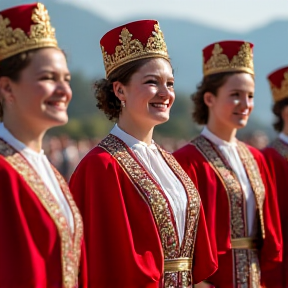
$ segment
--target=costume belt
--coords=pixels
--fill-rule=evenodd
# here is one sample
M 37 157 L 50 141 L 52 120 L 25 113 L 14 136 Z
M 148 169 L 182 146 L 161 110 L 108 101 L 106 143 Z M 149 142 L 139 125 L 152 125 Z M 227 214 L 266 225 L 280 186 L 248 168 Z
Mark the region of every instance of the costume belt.
M 164 262 L 164 272 L 166 272 L 191 271 L 192 269 L 192 258 L 177 258 L 173 259 L 165 259 Z
M 257 238 L 253 238 L 247 237 L 245 238 L 241 238 L 231 239 L 231 248 L 234 249 L 258 249 L 258 240 Z

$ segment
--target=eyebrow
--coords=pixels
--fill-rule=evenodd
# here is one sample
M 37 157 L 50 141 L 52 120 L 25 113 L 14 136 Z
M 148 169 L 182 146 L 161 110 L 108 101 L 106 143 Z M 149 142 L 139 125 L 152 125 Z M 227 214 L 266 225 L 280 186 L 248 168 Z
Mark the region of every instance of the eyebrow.
M 38 70 L 37 75 L 45 73 L 49 73 L 53 74 L 57 73 L 57 74 L 59 73 L 53 70 L 45 69 L 44 69 L 39 71 Z M 67 76 L 71 76 L 71 73 L 67 71 L 65 74 Z
M 157 78 L 161 78 L 162 77 L 156 74 L 148 74 L 143 77 L 144 78 L 153 77 Z M 174 81 L 174 76 L 170 76 L 172 77 L 169 77 L 169 79 L 173 79 Z
M 249 91 L 241 89 L 231 89 L 230 92 L 241 92 L 254 93 L 254 91 L 252 92 L 253 91 Z

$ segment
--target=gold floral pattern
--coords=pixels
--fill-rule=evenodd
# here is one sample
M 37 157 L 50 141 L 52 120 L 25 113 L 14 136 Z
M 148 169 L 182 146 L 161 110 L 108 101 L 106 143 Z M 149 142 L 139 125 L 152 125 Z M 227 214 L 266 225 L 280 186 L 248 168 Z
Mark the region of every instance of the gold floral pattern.
M 57 228 L 61 241 L 61 252 L 63 288 L 73 288 L 78 287 L 78 280 L 81 246 L 83 235 L 83 225 L 81 216 L 65 181 L 61 175 L 53 168 L 57 179 L 67 200 L 72 212 L 74 220 L 74 234 L 72 234 L 71 230 L 64 215 L 63 215 L 59 206 L 52 194 L 45 185 L 40 177 L 23 156 L 0 138 L 0 155 L 3 155 L 7 162 L 22 176 L 24 180 L 32 189 L 54 222 Z
M 0 61 L 11 56 L 27 50 L 39 48 L 44 47 L 57 47 L 57 41 L 55 35 L 55 29 L 51 26 L 50 22 L 50 18 L 48 12 L 45 7 L 42 3 L 37 3 L 37 7 L 35 7 L 31 16 L 31 19 L 35 25 L 31 25 L 30 32 L 28 36 L 23 30 L 19 28 L 14 29 L 8 25 L 10 25 L 10 20 L 7 18 L 4 19 L 2 15 L 0 15 Z
M 231 239 L 247 237 L 247 230 L 246 215 L 243 214 L 245 210 L 245 202 L 243 192 L 240 184 L 236 176 L 224 157 L 221 157 L 221 153 L 216 145 L 212 143 L 203 136 L 200 136 L 191 141 L 203 155 L 220 178 L 227 192 L 227 195 L 229 202 L 230 211 Z M 261 225 L 262 236 L 264 239 L 265 235 L 263 213 L 263 206 L 265 195 L 265 189 L 259 170 L 258 166 L 252 154 L 244 143 L 237 141 L 238 152 L 245 169 L 255 196 L 257 209 Z M 234 257 L 235 283 L 237 283 L 236 287 L 253 287 L 259 284 L 259 281 L 254 283 L 251 279 L 259 279 L 259 265 L 250 256 L 252 249 L 233 249 Z M 252 269 L 254 274 L 251 274 Z
M 283 80 L 281 81 L 281 85 L 282 86 L 278 87 L 275 85 L 270 81 L 269 82 L 270 86 L 274 101 L 276 102 L 288 97 L 288 68 L 287 71 L 285 71 L 283 75 Z
M 137 160 L 132 151 L 120 139 L 113 135 L 109 134 L 98 146 L 112 155 L 133 182 L 142 197 L 150 208 L 159 232 L 160 237 L 162 244 L 164 259 L 173 259 L 183 257 L 188 257 L 193 258 L 193 254 L 199 217 L 200 205 L 200 198 L 197 190 L 190 179 L 171 154 L 157 147 L 166 162 L 178 178 L 182 183 L 186 191 L 187 199 L 186 228 L 183 240 L 181 246 L 179 243 L 177 231 L 172 210 L 166 197 L 159 184 L 154 181 L 153 178 Z M 165 272 L 164 279 L 164 287 L 189 287 L 192 283 L 192 271 L 183 271 L 179 272 Z

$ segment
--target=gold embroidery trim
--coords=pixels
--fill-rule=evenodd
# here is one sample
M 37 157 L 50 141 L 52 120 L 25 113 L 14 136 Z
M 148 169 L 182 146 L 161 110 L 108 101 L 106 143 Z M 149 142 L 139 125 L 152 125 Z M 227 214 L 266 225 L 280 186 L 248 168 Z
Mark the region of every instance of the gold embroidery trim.
M 205 60 L 203 56 L 203 72 L 204 76 L 216 73 L 241 71 L 246 72 L 250 74 L 254 74 L 253 53 L 249 43 L 245 42 L 245 43 L 241 45 L 240 49 L 237 55 L 234 56 L 231 61 L 229 59 L 227 55 L 222 53 L 223 50 L 219 43 L 216 43 L 212 52 L 212 55 L 209 60 L 205 63 Z
M 256 249 L 258 248 L 257 243 L 258 245 L 258 239 L 254 238 L 246 237 L 242 238 L 238 238 L 234 239 L 231 240 L 231 245 L 232 249 Z
M 57 202 L 40 177 L 34 169 L 30 165 L 22 155 L 2 140 L 0 140 L 0 154 L 3 155 L 6 160 L 24 179 L 24 180 L 34 192 L 52 219 L 56 226 L 61 240 L 61 251 L 62 273 L 63 288 L 73 288 L 78 287 L 78 278 L 81 249 L 81 245 L 83 234 L 83 225 L 81 216 L 65 181 L 59 173 L 54 168 L 55 175 L 70 206 L 74 220 L 74 238 L 72 234 L 66 219 L 61 210 Z
M 186 191 L 187 198 L 186 227 L 183 241 L 181 247 L 179 247 L 178 236 L 172 211 L 168 201 L 163 195 L 166 195 L 161 189 L 152 179 L 152 178 L 133 156 L 129 153 L 129 149 L 120 139 L 110 134 L 97 145 L 112 155 L 125 172 L 149 207 L 150 208 L 156 224 L 162 244 L 164 259 L 169 259 L 188 258 L 192 261 L 199 217 L 200 205 L 200 197 L 197 190 L 191 180 L 171 154 L 166 152 L 158 147 L 161 154 L 166 162 L 182 183 Z M 181 276 L 165 271 L 165 287 L 171 286 L 178 287 L 178 276 L 182 279 L 183 288 L 192 284 L 192 269 L 187 273 L 181 270 L 177 271 L 185 274 Z
M 287 160 L 288 160 L 288 146 L 279 139 L 276 139 L 268 146 L 274 149 L 282 156 Z
M 4 19 L 2 15 L 0 15 L 0 60 L 2 60 L 18 53 L 33 49 L 45 47 L 58 47 L 57 42 L 55 35 L 55 29 L 51 26 L 50 22 L 50 18 L 48 12 L 45 7 L 42 3 L 37 3 L 37 8 L 35 8 L 32 14 L 31 19 L 35 24 L 31 26 L 29 36 L 23 30 L 19 28 L 13 29 L 9 25 L 11 21 L 7 18 Z
M 169 57 L 163 33 L 160 28 L 158 21 L 154 26 L 154 31 L 152 31 L 152 35 L 148 38 L 146 46 L 145 46 L 137 39 L 132 39 L 132 35 L 127 28 L 123 28 L 119 37 L 119 41 L 120 45 L 116 46 L 114 54 L 110 55 L 105 51 L 105 47 L 101 46 L 102 53 L 107 77 L 117 68 L 126 63 L 136 60 L 151 57 L 161 57 L 169 60 Z

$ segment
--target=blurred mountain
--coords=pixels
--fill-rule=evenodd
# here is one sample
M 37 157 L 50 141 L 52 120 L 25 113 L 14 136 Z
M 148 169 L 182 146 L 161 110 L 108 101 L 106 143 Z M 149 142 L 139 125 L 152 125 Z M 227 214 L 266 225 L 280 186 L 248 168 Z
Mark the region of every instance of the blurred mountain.
M 266 80 L 266 75 L 277 68 L 288 64 L 288 21 L 280 21 L 271 23 L 264 27 L 242 34 L 223 31 L 215 28 L 202 25 L 192 22 L 184 21 L 180 19 L 173 19 L 158 17 L 161 27 L 164 32 L 169 51 L 175 71 L 176 89 L 180 94 L 188 97 L 194 90 L 197 83 L 201 80 L 202 72 L 202 62 L 201 49 L 212 42 L 229 39 L 241 39 L 255 43 L 254 55 L 255 59 L 256 87 L 254 117 L 264 124 L 270 124 L 272 117 L 270 110 L 272 103 L 268 84 Z M 66 52 L 68 56 L 69 66 L 73 72 L 81 73 L 86 77 L 90 79 L 95 79 L 104 76 L 104 71 L 101 52 L 99 46 L 99 40 L 108 30 L 123 23 L 108 22 L 106 18 L 88 11 L 80 9 L 69 4 L 57 2 L 56 0 L 42 0 L 48 9 L 53 26 L 56 27 L 56 31 L 59 44 Z M 14 5 L 23 4 L 23 0 L 1 0 L 0 5 L 0 10 L 10 7 Z M 129 18 L 126 22 L 136 20 L 135 18 Z

